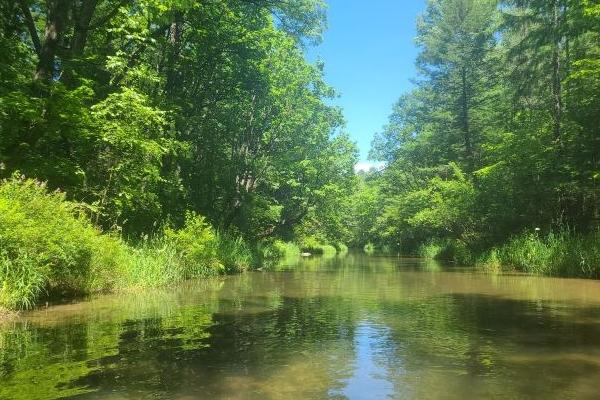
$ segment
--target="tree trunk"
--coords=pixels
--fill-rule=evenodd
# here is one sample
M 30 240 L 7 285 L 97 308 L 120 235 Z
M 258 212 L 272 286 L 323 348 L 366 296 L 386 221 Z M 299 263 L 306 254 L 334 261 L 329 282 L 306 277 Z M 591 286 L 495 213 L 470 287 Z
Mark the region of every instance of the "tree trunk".
M 474 159 L 472 137 L 469 119 L 469 104 L 467 82 L 467 74 L 466 67 L 463 67 L 461 71 L 461 81 L 462 87 L 460 111 L 461 126 L 463 133 L 465 149 L 465 155 L 469 173 L 474 172 Z
M 557 142 L 561 142 L 561 131 L 562 119 L 563 101 L 562 96 L 561 65 L 560 48 L 561 50 L 560 17 L 561 19 L 559 0 L 554 0 L 554 35 L 552 67 L 553 70 L 552 75 L 553 117 L 553 126 L 554 137 Z
M 55 57 L 59 48 L 60 42 L 65 26 L 68 13 L 70 6 L 70 1 L 66 0 L 48 0 L 47 5 L 48 11 L 43 42 L 42 41 L 35 77 L 36 80 L 45 80 L 49 81 L 53 79 L 55 74 Z
M 19 0 L 19 5 L 23 14 L 28 30 L 29 30 L 33 45 L 35 50 L 38 55 L 41 53 L 41 45 L 38 33 L 28 4 L 26 0 Z
M 81 7 L 79 11 L 79 16 L 75 22 L 73 39 L 71 45 L 71 55 L 76 57 L 82 55 L 86 45 L 91 21 L 96 9 L 99 0 L 83 0 Z
M 173 21 L 171 24 L 169 31 L 169 44 L 167 66 L 167 74 L 166 89 L 167 93 L 172 93 L 173 89 L 177 86 L 178 76 L 177 64 L 180 54 L 181 42 L 181 38 L 183 31 L 183 15 L 181 11 L 175 11 Z

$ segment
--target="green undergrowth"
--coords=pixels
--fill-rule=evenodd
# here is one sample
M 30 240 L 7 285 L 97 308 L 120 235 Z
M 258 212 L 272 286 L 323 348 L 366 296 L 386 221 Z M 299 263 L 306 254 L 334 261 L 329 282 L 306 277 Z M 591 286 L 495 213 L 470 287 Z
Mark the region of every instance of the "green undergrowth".
M 364 252 L 369 255 L 371 255 L 375 253 L 376 249 L 375 245 L 373 243 L 369 242 L 363 248 Z
M 432 240 L 420 246 L 419 251 L 420 256 L 428 259 L 453 262 L 462 265 L 470 265 L 474 264 L 479 268 L 490 271 L 519 271 L 527 273 L 552 276 L 595 278 L 600 278 L 600 231 L 596 231 L 586 235 L 576 234 L 565 229 L 543 235 L 537 232 L 520 234 L 511 238 L 505 243 L 482 252 L 478 252 L 474 250 L 464 242 L 459 240 L 443 239 Z
M 183 228 L 176 229 L 168 227 L 152 237 L 144 237 L 133 245 L 112 232 L 103 232 L 94 225 L 86 213 L 87 207 L 66 200 L 64 193 L 48 191 L 44 184 L 28 179 L 14 177 L 0 183 L 0 310 L 13 310 L 31 308 L 43 298 L 62 297 L 97 292 L 164 286 L 195 278 L 242 272 L 258 266 L 297 262 L 302 251 L 328 256 L 348 252 L 344 244 L 324 245 L 312 238 L 302 241 L 300 245 L 279 240 L 268 240 L 252 245 L 239 236 L 215 230 L 203 216 L 188 211 Z
M 337 244 L 337 248 L 333 245 L 323 243 L 315 237 L 310 236 L 299 239 L 299 246 L 302 252 L 309 253 L 313 255 L 320 255 L 326 257 L 332 257 L 338 254 L 338 252 L 343 253 L 344 248 L 347 253 L 347 248 L 345 245 Z
M 478 262 L 478 266 L 490 270 L 515 270 L 542 275 L 593 278 L 600 278 L 600 230 L 587 235 L 580 235 L 564 230 L 557 232 L 552 232 L 546 235 L 541 235 L 537 233 L 526 233 L 511 238 L 506 244 L 490 250 L 483 255 Z
M 108 291 L 139 287 L 152 287 L 172 284 L 188 279 L 245 271 L 258 264 L 254 249 L 243 238 L 216 231 L 202 216 L 190 213 L 186 217 L 185 226 L 179 230 L 168 228 L 153 238 L 145 238 L 132 246 L 116 234 L 102 232 L 92 224 L 81 205 L 66 200 L 64 194 L 59 192 L 49 192 L 43 184 L 33 180 L 15 177 L 0 184 L 0 309 L 18 309 L 31 308 L 42 298 L 56 297 L 102 291 Z
M 301 250 L 297 244 L 290 242 L 285 242 L 281 240 L 275 240 L 260 243 L 258 246 L 258 252 L 262 265 L 270 267 L 280 263 L 288 265 L 290 264 L 294 264 L 300 259 Z
M 462 241 L 454 239 L 436 239 L 427 242 L 419 247 L 418 253 L 421 257 L 434 260 L 453 262 L 454 263 L 465 265 L 473 263 L 475 258 L 468 245 Z

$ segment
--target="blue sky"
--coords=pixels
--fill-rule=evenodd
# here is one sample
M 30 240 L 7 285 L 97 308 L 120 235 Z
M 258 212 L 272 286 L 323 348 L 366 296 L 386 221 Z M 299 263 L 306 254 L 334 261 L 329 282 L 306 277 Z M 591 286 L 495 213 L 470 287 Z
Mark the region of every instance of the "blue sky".
M 335 103 L 343 108 L 347 124 L 347 131 L 359 145 L 361 161 L 366 162 L 373 134 L 385 125 L 393 105 L 400 95 L 412 87 L 410 80 L 415 77 L 414 61 L 418 51 L 414 44 L 416 16 L 424 11 L 426 0 L 328 0 L 328 28 L 322 44 L 307 51 L 307 58 L 312 61 L 320 59 L 325 62 L 326 81 L 335 88 L 341 96 Z

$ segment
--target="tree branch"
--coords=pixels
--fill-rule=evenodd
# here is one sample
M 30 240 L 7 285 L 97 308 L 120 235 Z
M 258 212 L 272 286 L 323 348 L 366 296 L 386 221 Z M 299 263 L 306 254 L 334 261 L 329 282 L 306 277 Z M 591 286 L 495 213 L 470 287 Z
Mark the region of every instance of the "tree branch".
M 26 0 L 18 0 L 19 4 L 24 16 L 26 24 L 30 34 L 36 53 L 39 55 L 41 51 L 41 44 L 37 30 L 29 7 Z
M 108 13 L 108 14 L 101 18 L 93 24 L 90 24 L 87 28 L 87 30 L 93 30 L 98 28 L 104 25 L 116 15 L 120 9 L 122 7 L 131 1 L 129 0 L 121 0 L 117 6 Z

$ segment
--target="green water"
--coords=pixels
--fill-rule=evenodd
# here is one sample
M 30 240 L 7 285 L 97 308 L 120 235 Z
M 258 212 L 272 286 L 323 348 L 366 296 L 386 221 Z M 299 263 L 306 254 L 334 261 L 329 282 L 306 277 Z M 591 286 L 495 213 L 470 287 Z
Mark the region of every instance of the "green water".
M 25 314 L 17 321 L 0 325 L 0 399 L 13 399 L 323 399 L 600 399 L 600 282 L 533 277 L 483 274 L 467 269 L 447 269 L 419 260 L 350 255 L 344 258 L 303 260 L 299 266 L 276 272 L 257 272 L 210 281 L 192 282 L 174 288 L 96 297 L 80 303 L 53 306 Z

